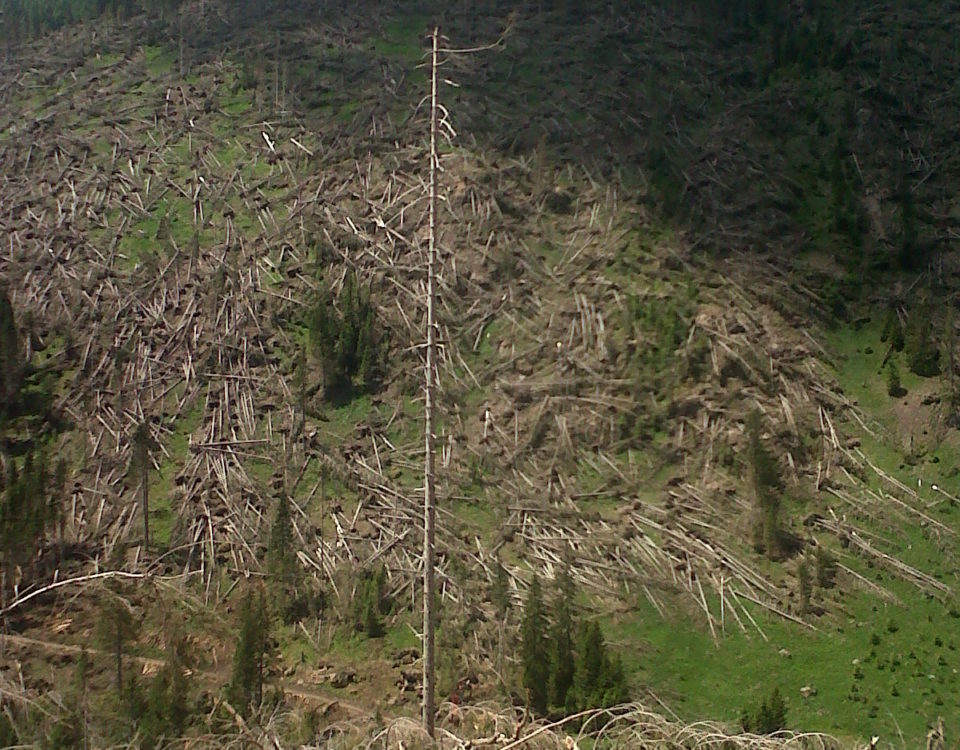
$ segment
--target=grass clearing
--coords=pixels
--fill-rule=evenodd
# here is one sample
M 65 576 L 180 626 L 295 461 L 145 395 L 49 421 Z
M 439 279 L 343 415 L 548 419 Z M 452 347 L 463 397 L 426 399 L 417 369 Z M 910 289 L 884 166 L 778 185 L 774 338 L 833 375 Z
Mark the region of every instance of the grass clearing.
M 909 607 L 884 606 L 867 594 L 853 594 L 844 601 L 847 617 L 813 619 L 820 632 L 809 631 L 779 620 L 773 621 L 755 607 L 751 613 L 771 640 L 765 642 L 755 630 L 744 635 L 730 619 L 726 623 L 727 634 L 716 648 L 708 631 L 692 625 L 682 603 L 668 609 L 674 616 L 664 620 L 644 598 L 629 615 L 612 617 L 605 629 L 609 640 L 614 643 L 637 682 L 650 688 L 685 720 L 712 718 L 735 725 L 742 707 L 755 705 L 777 685 L 788 702 L 788 726 L 811 731 L 823 731 L 849 738 L 862 737 L 865 718 L 869 720 L 870 732 L 888 737 L 922 737 L 935 715 L 956 716 L 960 703 L 956 690 L 960 660 L 956 647 L 956 617 L 938 603 L 917 598 L 916 591 L 880 575 L 885 584 L 911 602 Z M 816 695 L 804 699 L 799 690 L 808 686 L 816 689 Z M 717 613 L 720 603 L 711 600 L 711 608 Z

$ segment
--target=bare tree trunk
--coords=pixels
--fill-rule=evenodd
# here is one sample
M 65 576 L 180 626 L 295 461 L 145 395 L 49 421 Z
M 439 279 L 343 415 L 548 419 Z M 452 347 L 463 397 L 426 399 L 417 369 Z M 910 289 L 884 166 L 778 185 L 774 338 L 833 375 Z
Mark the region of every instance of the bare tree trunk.
M 425 472 L 424 495 L 424 580 L 423 603 L 424 622 L 423 643 L 423 726 L 429 736 L 434 738 L 435 700 L 435 603 L 434 556 L 435 492 L 433 419 L 434 373 L 436 354 L 436 337 L 434 313 L 436 290 L 435 270 L 436 250 L 437 165 L 438 160 L 437 141 L 438 106 L 437 100 L 438 28 L 434 28 L 432 37 L 431 75 L 429 198 L 428 273 L 427 308 L 427 340 L 425 382 Z
M 117 625 L 116 641 L 115 645 L 116 667 L 116 679 L 118 696 L 122 696 L 123 692 L 122 652 L 122 638 L 119 625 Z
M 324 560 L 324 539 L 325 503 L 326 467 L 321 464 L 320 473 L 320 511 L 319 534 L 319 559 L 321 574 L 321 578 L 325 575 Z M 322 619 L 325 609 L 325 596 L 320 596 L 321 608 L 320 613 Z M 318 624 L 318 638 L 319 636 L 319 622 Z
M 144 529 L 144 551 L 146 552 L 149 548 L 150 535 L 149 532 L 149 488 L 148 464 L 149 458 L 145 457 L 142 470 L 141 493 L 141 500 Z
M 183 17 L 183 10 L 181 9 L 179 16 L 179 75 L 180 79 L 183 79 L 185 70 L 184 61 L 184 40 Z
M 0 614 L 0 643 L 0 657 L 4 657 L 5 651 L 7 626 L 6 603 L 6 589 L 7 567 L 6 560 L 0 568 Z

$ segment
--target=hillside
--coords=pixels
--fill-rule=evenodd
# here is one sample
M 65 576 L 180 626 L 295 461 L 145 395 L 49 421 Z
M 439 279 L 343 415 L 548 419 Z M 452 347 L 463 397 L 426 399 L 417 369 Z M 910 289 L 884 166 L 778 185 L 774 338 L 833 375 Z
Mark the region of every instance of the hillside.
M 441 97 L 450 125 L 441 160 L 438 474 L 439 696 L 495 708 L 473 730 L 483 735 L 494 712 L 523 705 L 520 627 L 534 574 L 552 605 L 567 570 L 577 619 L 599 623 L 639 705 L 682 722 L 712 720 L 738 732 L 741 714 L 778 688 L 786 698 L 789 728 L 900 747 L 921 742 L 940 715 L 948 738 L 957 734 L 956 539 L 960 526 L 954 308 L 956 47 L 947 36 L 956 8 L 894 3 L 724 3 L 467 5 L 203 2 L 98 16 L 9 42 L 0 69 L 0 274 L 14 322 L 0 315 L 4 407 L 0 433 L 5 471 L 2 706 L 20 741 L 67 747 L 78 714 L 94 746 L 138 740 L 114 696 L 113 647 L 122 640 L 145 694 L 186 663 L 196 704 L 181 733 L 198 741 L 268 725 L 292 746 L 350 737 L 417 711 L 423 434 L 423 371 L 427 142 L 423 34 L 438 20 L 451 46 L 479 51 L 447 54 Z M 264 708 L 237 720 L 222 707 L 249 591 L 285 592 L 296 579 L 272 632 Z

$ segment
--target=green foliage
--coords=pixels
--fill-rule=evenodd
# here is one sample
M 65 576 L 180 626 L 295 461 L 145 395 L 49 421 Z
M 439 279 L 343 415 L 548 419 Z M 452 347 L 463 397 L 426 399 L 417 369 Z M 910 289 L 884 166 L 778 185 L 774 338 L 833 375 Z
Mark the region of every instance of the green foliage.
M 783 541 L 780 514 L 783 485 L 778 464 L 762 440 L 760 413 L 754 410 L 749 416 L 746 424 L 748 441 L 747 452 L 750 474 L 750 482 L 753 493 L 757 516 L 755 545 L 760 550 L 764 551 L 769 558 L 776 559 L 782 553 Z
M 495 576 L 491 593 L 491 598 L 500 620 L 505 620 L 512 604 L 509 593 L 509 584 L 508 573 L 498 559 L 495 569 Z
M 590 708 L 609 707 L 625 701 L 629 698 L 624 671 L 619 656 L 608 654 L 600 624 L 596 621 L 583 624 L 580 635 L 574 689 L 576 698 L 572 701 L 568 700 L 568 705 L 578 711 Z
M 112 654 L 115 660 L 115 681 L 117 696 L 122 699 L 124 695 L 124 683 L 123 656 L 126 643 L 137 636 L 137 625 L 129 604 L 123 597 L 110 593 L 102 605 L 100 615 L 96 627 L 96 640 L 104 651 Z
M 539 578 L 535 575 L 529 588 L 520 629 L 520 639 L 521 683 L 526 695 L 526 699 L 531 709 L 541 714 L 545 714 L 548 706 L 548 690 L 550 674 L 550 653 L 547 638 L 547 623 Z
M 86 744 L 83 732 L 81 718 L 77 712 L 71 711 L 57 718 L 43 742 L 41 746 L 44 750 L 81 750 Z
M 182 638 L 174 637 L 166 648 L 166 663 L 151 683 L 146 697 L 145 704 L 139 723 L 142 750 L 151 750 L 164 744 L 164 740 L 169 740 L 182 736 L 190 714 L 189 701 L 189 682 L 186 672 L 186 655 L 185 642 Z
M 12 412 L 19 399 L 20 389 L 23 377 L 24 364 L 22 347 L 12 307 L 8 296 L 5 291 L 0 294 L 0 415 Z
M 926 258 L 919 240 L 919 219 L 913 192 L 904 180 L 898 192 L 899 225 L 896 237 L 897 263 L 902 270 L 909 271 L 916 271 L 922 268 Z
M 353 616 L 356 628 L 371 638 L 380 638 L 386 633 L 382 617 L 391 611 L 391 603 L 386 594 L 386 573 L 382 567 L 372 572 L 365 571 L 358 582 L 353 601 Z
M 574 624 L 573 607 L 575 592 L 569 570 L 565 569 L 559 577 L 552 613 L 546 611 L 538 577 L 534 577 L 529 590 L 520 631 L 521 682 L 530 708 L 541 714 L 552 713 L 569 715 L 588 708 L 608 707 L 628 700 L 629 696 L 624 670 L 619 657 L 608 654 L 599 623 L 595 621 L 582 624 L 575 648 L 573 641 Z M 546 625 L 551 614 L 552 626 Z
M 136 12 L 158 10 L 162 13 L 168 13 L 180 4 L 180 0 L 4 0 L 1 7 L 4 17 L 4 23 L 0 25 L 0 36 L 8 46 L 15 44 L 22 38 L 28 38 L 84 20 L 94 19 L 106 13 L 119 18 L 128 18 Z
M 932 377 L 940 374 L 940 352 L 932 332 L 933 327 L 931 324 L 933 312 L 932 306 L 926 302 L 922 302 L 912 311 L 907 324 L 904 349 L 910 370 L 921 377 Z
M 306 316 L 309 354 L 320 364 L 323 383 L 327 393 L 348 393 L 359 383 L 366 392 L 376 391 L 382 376 L 386 344 L 384 332 L 379 327 L 369 288 L 361 288 L 352 272 L 346 275 L 338 301 L 340 310 L 335 306 L 333 296 L 328 288 L 322 288 Z
M 891 358 L 888 362 L 887 369 L 886 383 L 887 387 L 887 393 L 892 397 L 897 397 L 902 396 L 903 392 L 899 368 L 895 359 Z
M 634 363 L 653 371 L 667 369 L 673 354 L 677 348 L 684 340 L 688 331 L 691 314 L 690 305 L 681 298 L 674 297 L 662 298 L 631 295 L 627 298 L 626 318 L 625 323 L 635 342 L 632 353 L 632 359 Z
M 807 613 L 810 607 L 811 591 L 811 580 L 810 567 L 806 558 L 802 558 L 799 562 L 797 567 L 798 593 L 800 601 L 801 613 Z
M 742 711 L 740 720 L 743 731 L 758 734 L 771 734 L 786 728 L 787 707 L 778 687 L 774 687 L 770 695 L 762 700 L 760 704 L 752 711 L 746 708 Z
M 832 231 L 839 237 L 844 238 L 846 246 L 840 254 L 840 259 L 850 265 L 850 261 L 858 260 L 867 227 L 867 218 L 861 202 L 857 194 L 858 185 L 854 169 L 850 163 L 849 148 L 843 139 L 838 137 L 829 169 L 832 200 Z
M 833 555 L 821 544 L 816 547 L 815 556 L 815 574 L 817 585 L 822 589 L 827 589 L 832 588 L 835 582 L 837 567 L 837 562 Z
M 233 662 L 231 678 L 226 690 L 227 699 L 243 716 L 249 716 L 251 712 L 259 708 L 263 698 L 263 682 L 270 626 L 270 620 L 262 588 L 251 586 L 246 592 L 241 605 L 238 638 Z
M 0 554 L 4 566 L 11 571 L 17 566 L 25 566 L 35 555 L 37 546 L 42 542 L 45 532 L 58 516 L 57 495 L 51 492 L 51 485 L 45 452 L 28 450 L 23 459 L 22 466 L 18 469 L 17 460 L 11 456 L 3 455 L 0 471 Z
M 19 735 L 11 719 L 6 712 L 0 709 L 0 747 L 13 747 L 19 744 Z
M 271 580 L 271 603 L 275 612 L 282 620 L 288 621 L 297 592 L 297 562 L 295 553 L 292 521 L 290 513 L 290 501 L 285 492 L 280 492 L 268 542 L 266 561 L 267 572 Z
M 151 452 L 156 449 L 157 445 L 153 437 L 148 423 L 144 420 L 139 423 L 135 429 L 132 438 L 132 452 L 130 470 L 139 482 L 140 488 L 141 511 L 144 529 L 144 548 L 149 547 L 150 536 L 149 527 L 149 472 L 151 468 Z
M 887 311 L 881 336 L 881 341 L 885 342 L 889 341 L 891 348 L 895 352 L 901 352 L 904 348 L 904 336 L 903 327 L 897 314 L 895 309 L 892 308 Z
M 573 582 L 570 573 L 569 566 L 565 566 L 561 572 L 557 582 L 554 605 L 554 621 L 550 641 L 550 675 L 548 688 L 548 699 L 550 706 L 561 709 L 566 707 L 569 692 L 572 688 L 575 674 L 575 667 L 573 641 L 573 621 L 572 608 L 574 600 Z

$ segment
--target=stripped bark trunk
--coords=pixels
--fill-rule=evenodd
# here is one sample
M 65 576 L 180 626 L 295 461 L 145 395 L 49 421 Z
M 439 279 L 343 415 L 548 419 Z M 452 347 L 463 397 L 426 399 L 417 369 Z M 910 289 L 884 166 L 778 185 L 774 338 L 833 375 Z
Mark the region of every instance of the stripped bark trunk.
M 425 377 L 424 549 L 423 626 L 423 723 L 425 731 L 432 738 L 434 734 L 435 704 L 435 640 L 434 636 L 435 616 L 434 612 L 435 586 L 434 574 L 435 496 L 433 416 L 434 372 L 436 353 L 436 334 L 434 314 L 435 289 L 437 180 L 437 134 L 438 112 L 437 89 L 438 45 L 439 30 L 435 27 L 432 34 L 431 71 L 429 198 L 428 271 L 427 306 L 427 341 Z

